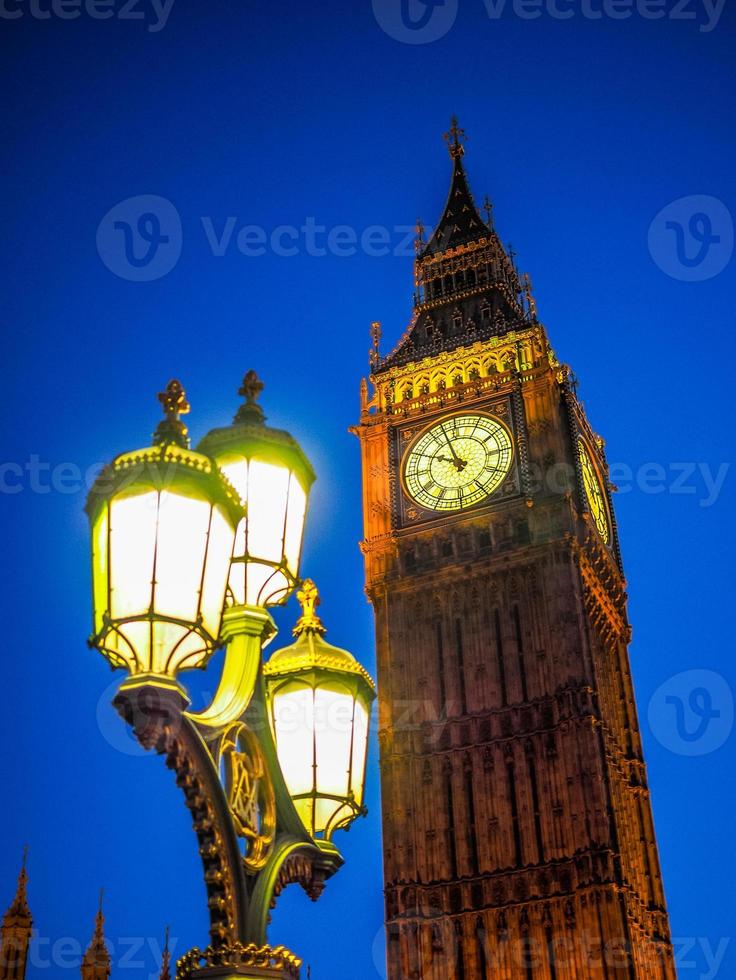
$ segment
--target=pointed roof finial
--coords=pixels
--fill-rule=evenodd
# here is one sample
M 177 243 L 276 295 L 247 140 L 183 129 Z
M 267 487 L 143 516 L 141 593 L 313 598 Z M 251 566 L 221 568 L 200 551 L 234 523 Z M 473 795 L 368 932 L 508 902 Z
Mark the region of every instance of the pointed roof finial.
M 257 401 L 264 388 L 264 384 L 254 369 L 249 369 L 244 376 L 241 386 L 237 393 L 246 399 L 245 403 L 239 408 L 234 421 L 239 424 L 263 424 L 265 417 L 263 410 Z
M 82 980 L 106 980 L 110 977 L 111 967 L 110 955 L 104 937 L 104 921 L 103 906 L 104 888 L 100 892 L 98 909 L 95 919 L 95 927 L 92 939 L 85 953 L 82 963 Z
M 451 119 L 451 123 L 450 130 L 443 135 L 447 143 L 450 155 L 453 159 L 458 160 L 465 153 L 463 144 L 467 139 L 465 131 L 459 127 L 457 116 L 453 115 Z
M 30 919 L 30 911 L 27 898 L 27 888 L 28 880 L 27 865 L 28 845 L 24 845 L 21 868 L 18 875 L 17 882 L 16 893 L 10 906 L 5 914 L 4 919 L 21 917 Z
M 530 320 L 537 320 L 537 305 L 532 293 L 532 284 L 530 275 L 525 272 L 521 278 L 524 294 L 526 300 L 528 313 Z
M 170 969 L 171 957 L 169 947 L 169 927 L 167 924 L 165 931 L 165 940 L 162 958 L 161 970 L 159 980 L 171 980 Z
M 380 361 L 380 342 L 382 335 L 382 327 L 380 321 L 373 321 L 371 324 L 371 349 L 369 353 L 369 362 L 372 368 L 376 367 Z
M 162 406 L 164 414 L 164 420 L 158 425 L 153 437 L 153 444 L 161 446 L 172 443 L 183 448 L 189 448 L 188 428 L 180 419 L 180 415 L 188 414 L 190 410 L 190 405 L 186 398 L 186 393 L 180 381 L 172 378 L 167 385 L 164 391 L 158 393 L 158 399 Z
M 301 606 L 302 613 L 293 630 L 293 635 L 299 637 L 305 632 L 313 632 L 323 635 L 327 632 L 315 610 L 321 602 L 318 590 L 313 580 L 305 578 L 297 594 L 297 599 Z
M 492 231 L 494 226 L 493 221 L 493 205 L 487 194 L 484 199 L 482 207 L 486 215 L 486 222 L 489 227 Z

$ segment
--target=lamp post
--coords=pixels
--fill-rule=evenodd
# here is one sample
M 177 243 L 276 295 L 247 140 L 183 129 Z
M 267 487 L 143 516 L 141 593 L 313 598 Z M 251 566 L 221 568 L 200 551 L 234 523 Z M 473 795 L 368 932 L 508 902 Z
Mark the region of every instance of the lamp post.
M 297 588 L 308 495 L 315 475 L 301 448 L 288 433 L 268 427 L 258 400 L 263 385 L 250 370 L 239 392 L 245 398 L 231 426 L 211 431 L 193 452 L 181 415 L 190 410 L 182 386 L 173 380 L 159 397 L 165 411 L 150 447 L 118 456 L 100 474 L 86 501 L 92 536 L 93 632 L 90 642 L 115 667 L 128 672 L 113 702 L 142 745 L 165 756 L 190 809 L 202 859 L 210 921 L 208 948 L 191 950 L 178 963 L 177 978 L 298 978 L 300 960 L 283 947 L 266 945 L 269 910 L 285 886 L 297 881 L 314 900 L 344 861 L 330 836 L 362 813 L 368 721 L 374 685 L 352 655 L 326 643 L 316 614 L 317 592 L 309 581 L 301 587 L 302 616 L 296 628 L 297 642 L 269 660 L 267 697 L 261 651 L 277 632 L 267 607 L 284 603 Z M 193 713 L 178 674 L 190 668 L 204 668 L 216 648 L 225 646 L 224 664 L 212 702 L 202 711 Z M 312 705 L 289 731 L 288 714 L 303 704 L 306 691 Z M 324 707 L 330 710 L 318 726 L 318 716 Z

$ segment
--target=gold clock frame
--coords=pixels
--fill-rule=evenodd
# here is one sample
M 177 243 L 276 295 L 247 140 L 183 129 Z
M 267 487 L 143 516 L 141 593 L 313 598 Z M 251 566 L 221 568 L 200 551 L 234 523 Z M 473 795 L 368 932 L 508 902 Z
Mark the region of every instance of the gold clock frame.
M 610 548 L 613 540 L 613 524 L 604 481 L 601 477 L 601 472 L 595 461 L 595 454 L 591 452 L 588 444 L 582 436 L 578 434 L 576 450 L 584 501 L 587 511 L 590 516 L 592 523 L 605 546 Z M 591 479 L 596 492 L 594 494 L 588 486 Z M 597 501 L 600 506 L 600 513 L 595 505 Z M 589 473 L 589 480 L 585 479 Z
M 457 410 L 449 414 L 439 415 L 430 421 L 414 436 L 401 454 L 398 467 L 400 487 L 403 494 L 410 507 L 417 507 L 434 518 L 453 517 L 470 513 L 476 509 L 486 505 L 499 491 L 514 470 L 514 465 L 517 461 L 518 447 L 510 425 L 491 411 L 467 408 Z M 409 489 L 406 477 L 407 464 L 418 443 L 431 431 L 447 421 L 464 416 L 482 418 L 491 421 L 506 433 L 509 442 L 510 456 L 507 468 L 497 485 L 480 499 L 466 507 L 450 508 L 432 508 L 417 500 Z

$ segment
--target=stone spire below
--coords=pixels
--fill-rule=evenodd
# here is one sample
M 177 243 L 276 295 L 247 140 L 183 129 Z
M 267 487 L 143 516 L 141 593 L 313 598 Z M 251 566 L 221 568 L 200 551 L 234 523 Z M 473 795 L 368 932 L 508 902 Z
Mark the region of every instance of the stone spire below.
M 81 969 L 81 980 L 108 980 L 111 972 L 111 964 L 109 952 L 104 937 L 104 918 L 102 906 L 102 893 L 101 891 L 99 907 L 95 920 L 95 929 L 92 939 L 83 959 Z
M 169 946 L 169 928 L 167 925 L 165 935 L 165 942 L 162 957 L 161 969 L 159 977 L 159 980 L 171 980 L 170 966 L 171 962 L 171 956 Z
M 15 897 L 3 917 L 0 933 L 0 980 L 24 980 L 26 973 L 26 965 L 33 924 L 27 897 L 27 889 L 28 877 L 26 867 L 27 847 L 24 851 L 22 866 L 18 878 Z

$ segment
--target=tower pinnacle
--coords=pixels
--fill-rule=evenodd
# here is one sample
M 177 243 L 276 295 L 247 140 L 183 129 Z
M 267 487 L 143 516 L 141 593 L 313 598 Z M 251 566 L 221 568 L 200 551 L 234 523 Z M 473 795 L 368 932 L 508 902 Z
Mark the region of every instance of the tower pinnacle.
M 108 980 L 111 972 L 111 962 L 104 936 L 103 891 L 101 889 L 98 909 L 95 919 L 95 927 L 92 939 L 83 959 L 81 969 L 81 980 Z
M 167 925 L 165 932 L 165 942 L 162 957 L 161 970 L 159 980 L 171 980 L 170 968 L 171 958 L 169 947 L 169 926 Z
M 0 933 L 0 980 L 24 980 L 29 946 L 32 929 L 32 919 L 27 899 L 27 889 L 28 877 L 26 867 L 28 847 L 24 851 L 21 869 L 18 876 L 16 893 L 11 904 L 3 917 Z

